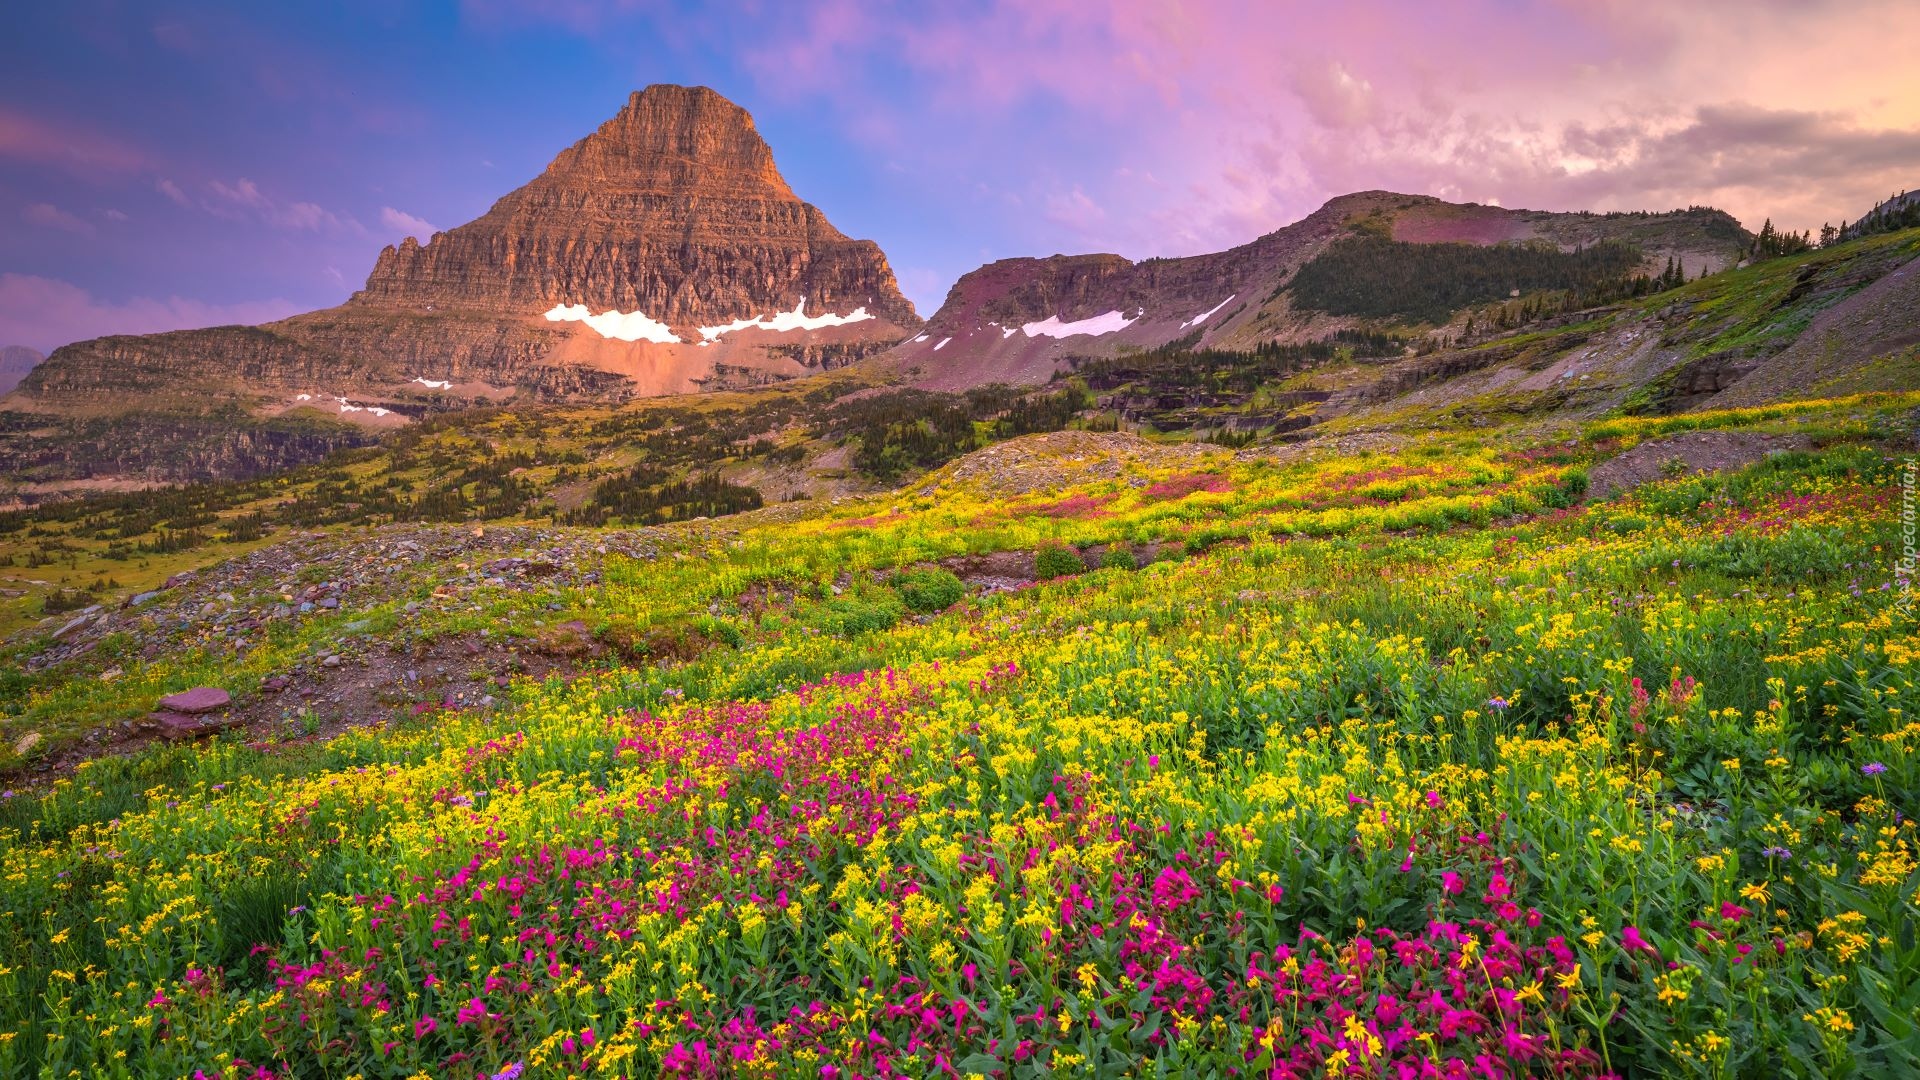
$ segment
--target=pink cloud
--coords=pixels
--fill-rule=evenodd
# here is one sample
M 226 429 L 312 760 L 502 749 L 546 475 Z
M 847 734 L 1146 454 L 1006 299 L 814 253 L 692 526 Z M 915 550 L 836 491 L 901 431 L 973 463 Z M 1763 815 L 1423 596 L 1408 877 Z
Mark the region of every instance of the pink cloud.
M 0 105 L 0 156 L 39 165 L 50 165 L 86 174 L 135 171 L 146 166 L 149 159 L 139 150 L 109 136 L 79 128 L 63 122 L 31 115 Z
M 218 325 L 260 323 L 287 317 L 299 310 L 291 301 L 277 299 L 221 304 L 176 296 L 159 299 L 136 296 L 120 302 L 104 300 L 71 283 L 32 275 L 0 273 L 0 326 L 6 327 L 6 344 L 22 344 L 46 353 L 63 344 L 112 334 L 135 334 Z
M 365 232 L 364 227 L 350 215 L 338 214 L 309 201 L 298 201 L 283 204 L 265 194 L 253 180 L 243 177 L 230 184 L 217 180 L 208 183 L 213 198 L 201 202 L 204 210 L 218 217 L 240 220 L 257 220 L 276 227 L 296 231 L 338 231 Z
M 93 225 L 77 216 L 49 203 L 42 202 L 29 205 L 22 210 L 22 219 L 34 225 L 82 235 L 92 235 L 97 231 Z
M 1041 223 L 1126 254 L 1174 254 L 1240 244 L 1349 191 L 1380 187 L 1548 209 L 1663 209 L 1694 203 L 1719 204 L 1755 226 L 1766 215 L 1799 229 L 1857 214 L 1875 198 L 1920 180 L 1919 21 L 1900 0 L 1872 0 L 1855 7 L 1716 0 L 1665 6 L 1598 0 L 1517 5 L 1499 0 L 1421 7 L 1375 0 L 1192 0 L 1175 6 L 1156 0 L 985 0 L 981 4 L 885 7 L 836 0 L 815 6 L 742 44 L 746 65 L 767 95 L 824 99 L 907 170 L 992 169 L 994 158 L 1024 163 Z M 1104 176 L 1085 171 L 1088 144 L 1110 154 Z M 1147 186 L 1115 166 L 1149 166 L 1165 189 Z

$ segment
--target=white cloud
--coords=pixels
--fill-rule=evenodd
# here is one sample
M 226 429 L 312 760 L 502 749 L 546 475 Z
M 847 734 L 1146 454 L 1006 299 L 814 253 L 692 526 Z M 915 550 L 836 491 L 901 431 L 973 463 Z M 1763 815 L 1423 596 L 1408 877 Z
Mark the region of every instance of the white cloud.
M 184 207 L 191 205 L 189 198 L 181 188 L 170 179 L 162 177 L 155 180 L 155 189 L 177 204 Z
M 381 209 L 381 223 L 387 230 L 424 239 L 438 231 L 433 225 L 421 218 L 389 206 Z
M 309 201 L 281 204 L 264 193 L 253 180 L 243 177 L 231 184 L 216 180 L 208 182 L 214 198 L 202 202 L 202 207 L 216 216 L 236 220 L 254 219 L 276 227 L 297 231 L 340 231 L 365 232 L 364 227 L 350 216 L 337 214 Z

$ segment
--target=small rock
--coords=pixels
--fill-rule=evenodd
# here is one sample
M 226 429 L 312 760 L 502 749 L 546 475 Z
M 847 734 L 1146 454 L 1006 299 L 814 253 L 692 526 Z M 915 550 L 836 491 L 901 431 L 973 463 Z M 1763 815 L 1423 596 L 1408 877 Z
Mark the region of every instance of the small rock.
M 178 713 L 193 715 L 206 713 L 227 707 L 231 702 L 231 696 L 226 690 L 215 687 L 198 687 L 164 697 L 158 703 L 162 709 Z
M 38 732 L 28 732 L 19 738 L 14 745 L 13 749 L 16 756 L 25 757 L 35 749 L 42 742 L 42 735 Z
M 317 601 L 317 605 L 319 608 L 331 610 L 339 608 L 340 604 L 338 598 L 331 596 L 326 596 Z
M 54 632 L 52 636 L 53 640 L 61 640 L 90 623 L 90 617 L 83 615 L 73 619 Z
M 342 662 L 342 658 L 337 654 L 330 654 L 322 660 L 322 666 L 331 668 L 341 666 Z

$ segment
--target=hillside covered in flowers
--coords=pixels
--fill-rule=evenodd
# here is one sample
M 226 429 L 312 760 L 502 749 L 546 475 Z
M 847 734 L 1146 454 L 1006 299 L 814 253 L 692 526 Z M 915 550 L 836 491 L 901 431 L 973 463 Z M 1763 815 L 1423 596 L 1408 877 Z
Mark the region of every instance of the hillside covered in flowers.
M 1734 412 L 1595 422 L 1550 436 L 1438 431 L 1315 451 L 1131 452 L 1119 438 L 1033 442 L 1018 483 L 967 458 L 893 495 L 660 529 L 652 555 L 578 546 L 595 571 L 528 588 L 481 586 L 457 613 L 411 618 L 433 580 L 353 614 L 428 643 L 480 632 L 537 642 L 564 619 L 590 641 L 573 668 L 511 679 L 494 701 L 416 704 L 324 737 L 224 738 L 85 760 L 56 780 L 0 798 L 0 1074 L 51 1077 L 323 1078 L 1216 1076 L 1220 1077 L 1891 1076 L 1920 1074 L 1920 730 L 1915 599 L 1900 564 L 1910 533 L 1916 394 L 1880 394 Z M 34 717 L 102 714 L 108 703 L 184 688 L 217 664 L 208 644 L 124 665 L 124 674 L 36 691 Z M 1593 482 L 1623 453 L 1660 462 L 1664 441 L 1687 429 L 1776 436 L 1786 445 L 1742 468 L 1697 473 L 1676 456 L 1639 486 Z M 311 650 L 292 635 L 263 649 Z

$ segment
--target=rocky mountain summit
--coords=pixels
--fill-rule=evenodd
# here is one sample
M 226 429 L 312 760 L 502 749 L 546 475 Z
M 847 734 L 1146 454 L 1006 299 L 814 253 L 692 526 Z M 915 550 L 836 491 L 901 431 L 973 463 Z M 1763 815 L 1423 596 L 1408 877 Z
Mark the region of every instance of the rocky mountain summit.
M 708 89 L 657 86 L 635 93 L 620 113 L 555 159 L 541 176 L 498 201 L 485 216 L 419 244 L 411 239 L 383 251 L 365 287 L 348 306 L 421 312 L 438 308 L 478 309 L 514 315 L 582 304 L 591 312 L 639 312 L 697 343 L 698 329 L 766 316 L 806 303 L 816 313 L 865 311 L 899 328 L 919 323 L 875 243 L 846 238 L 814 207 L 793 195 L 746 112 Z
M 768 382 L 848 362 L 905 338 L 920 322 L 875 243 L 848 238 L 788 187 L 748 113 L 709 89 L 659 85 L 634 93 L 620 112 L 477 220 L 422 240 L 411 237 L 381 252 L 364 289 L 340 306 L 269 324 L 93 340 L 58 349 L 7 403 L 17 409 L 56 411 L 117 409 L 134 394 L 143 409 L 231 402 L 257 416 L 304 412 L 374 427 L 393 426 L 429 410 L 521 398 L 606 401 Z

